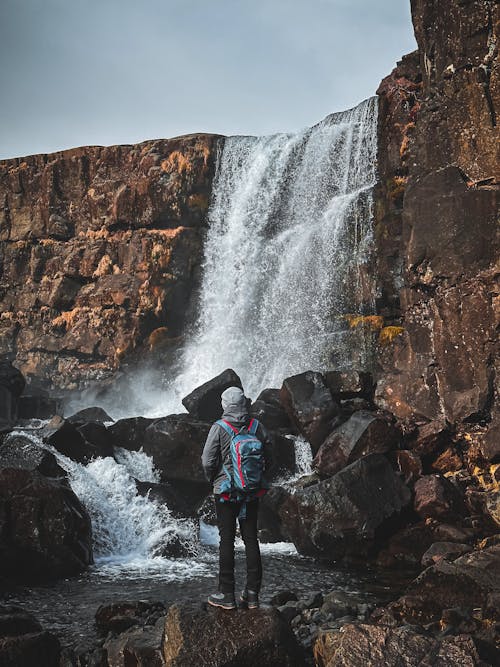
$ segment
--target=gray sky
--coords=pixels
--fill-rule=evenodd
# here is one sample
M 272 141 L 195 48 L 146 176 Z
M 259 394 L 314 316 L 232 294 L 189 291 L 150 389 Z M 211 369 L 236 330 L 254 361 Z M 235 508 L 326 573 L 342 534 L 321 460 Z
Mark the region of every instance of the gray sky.
M 382 77 L 389 73 L 402 55 L 416 48 L 410 16 L 409 0 L 0 0 L 0 158 L 54 151 L 79 145 L 127 143 L 200 131 L 228 134 L 265 134 L 281 131 L 293 131 L 315 123 L 333 111 L 349 108 L 374 93 Z

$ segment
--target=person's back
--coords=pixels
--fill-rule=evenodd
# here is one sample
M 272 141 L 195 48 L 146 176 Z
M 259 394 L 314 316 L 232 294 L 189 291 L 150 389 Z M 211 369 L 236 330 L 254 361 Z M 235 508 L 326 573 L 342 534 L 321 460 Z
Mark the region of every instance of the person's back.
M 237 387 L 230 387 L 222 393 L 221 400 L 223 409 L 222 422 L 216 422 L 209 432 L 202 455 L 202 463 L 207 479 L 212 483 L 220 538 L 219 555 L 219 592 L 209 596 L 209 604 L 227 609 L 236 608 L 234 593 L 234 542 L 236 531 L 236 521 L 238 517 L 242 538 L 245 544 L 247 571 L 247 584 L 240 597 L 241 602 L 252 608 L 257 607 L 262 575 L 262 569 L 257 532 L 259 496 L 264 491 L 265 483 L 262 479 L 263 489 L 246 497 L 234 491 L 235 486 L 232 477 L 231 442 L 234 434 L 241 432 L 254 432 L 256 438 L 263 444 L 264 469 L 270 465 L 271 443 L 265 428 L 258 422 L 251 419 L 248 413 L 247 400 L 242 390 Z

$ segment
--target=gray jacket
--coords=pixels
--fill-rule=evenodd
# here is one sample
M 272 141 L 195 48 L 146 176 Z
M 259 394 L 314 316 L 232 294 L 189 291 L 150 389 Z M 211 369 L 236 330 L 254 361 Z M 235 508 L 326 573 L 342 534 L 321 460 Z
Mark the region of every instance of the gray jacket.
M 223 465 L 230 466 L 230 449 L 231 437 L 219 424 L 214 423 L 209 432 L 203 451 L 201 459 L 206 478 L 212 483 L 214 495 L 220 493 L 220 485 L 227 478 L 223 470 Z M 250 419 L 246 406 L 229 405 L 224 411 L 222 418 L 228 421 L 237 428 L 249 423 Z M 264 426 L 260 422 L 255 436 L 263 443 L 265 469 L 269 470 L 272 463 L 272 442 Z

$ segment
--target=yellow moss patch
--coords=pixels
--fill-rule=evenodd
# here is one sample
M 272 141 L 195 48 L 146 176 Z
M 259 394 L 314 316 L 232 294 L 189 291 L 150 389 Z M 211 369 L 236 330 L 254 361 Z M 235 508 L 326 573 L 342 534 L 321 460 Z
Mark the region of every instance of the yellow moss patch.
M 169 157 L 162 161 L 161 166 L 162 171 L 171 173 L 175 171 L 182 174 L 192 172 L 193 166 L 189 159 L 185 155 L 179 151 L 173 151 L 169 156 Z
M 360 326 L 367 327 L 373 330 L 380 330 L 383 326 L 384 319 L 383 316 L 377 315 L 373 315 L 365 316 L 348 314 L 344 316 L 348 323 L 351 328 L 356 328 Z
M 379 343 L 382 345 L 387 345 L 391 343 L 397 336 L 403 333 L 404 328 L 399 326 L 388 326 L 381 329 L 379 335 Z

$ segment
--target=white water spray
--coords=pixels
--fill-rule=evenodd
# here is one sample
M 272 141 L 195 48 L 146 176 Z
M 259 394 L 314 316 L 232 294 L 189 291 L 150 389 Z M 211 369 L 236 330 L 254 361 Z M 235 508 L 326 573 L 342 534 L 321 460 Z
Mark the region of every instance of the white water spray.
M 139 571 L 150 575 L 155 573 L 172 578 L 181 578 L 202 572 L 206 569 L 206 564 L 192 560 L 199 552 L 198 529 L 191 520 L 174 517 L 166 505 L 153 503 L 148 497 L 139 495 L 134 480 L 157 482 L 159 478 L 150 457 L 141 451 L 135 452 L 120 449 L 116 451 L 117 461 L 111 457 L 95 459 L 86 465 L 79 464 L 46 445 L 34 431 L 16 430 L 7 436 L 6 443 L 11 439 L 16 439 L 16 446 L 26 448 L 28 454 L 32 448 L 47 449 L 56 456 L 59 465 L 67 472 L 71 487 L 88 511 L 92 521 L 94 558 L 101 571 L 111 575 L 117 575 L 125 571 Z M 177 553 L 180 547 L 186 558 L 169 559 L 169 551 L 172 546 Z

